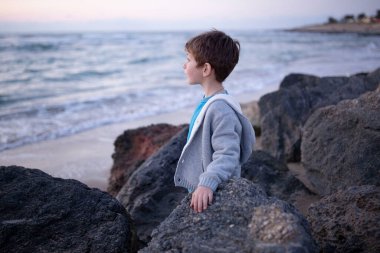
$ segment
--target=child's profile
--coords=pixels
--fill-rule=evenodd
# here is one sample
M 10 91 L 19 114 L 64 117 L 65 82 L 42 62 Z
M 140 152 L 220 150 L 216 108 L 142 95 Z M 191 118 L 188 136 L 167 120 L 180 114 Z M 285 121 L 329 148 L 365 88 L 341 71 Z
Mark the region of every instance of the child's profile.
M 215 30 L 203 33 L 189 40 L 185 46 L 187 59 L 183 67 L 189 85 L 199 84 L 203 88 L 204 95 L 195 110 L 190 122 L 187 142 L 180 157 L 174 177 L 175 185 L 186 188 L 192 195 L 190 206 L 197 212 L 202 212 L 212 203 L 214 193 L 220 183 L 234 177 L 240 177 L 241 166 L 251 155 L 255 139 L 254 131 L 250 122 L 242 113 L 240 106 L 224 88 L 223 82 L 230 74 L 238 62 L 240 50 L 240 43 L 221 31 Z

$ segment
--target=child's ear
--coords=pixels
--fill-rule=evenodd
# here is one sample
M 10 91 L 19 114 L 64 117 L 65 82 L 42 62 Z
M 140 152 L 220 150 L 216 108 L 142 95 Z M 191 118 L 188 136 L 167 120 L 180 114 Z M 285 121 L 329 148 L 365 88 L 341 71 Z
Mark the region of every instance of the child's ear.
M 205 77 L 209 76 L 212 72 L 212 68 L 210 64 L 209 63 L 205 63 L 203 67 L 203 77 Z

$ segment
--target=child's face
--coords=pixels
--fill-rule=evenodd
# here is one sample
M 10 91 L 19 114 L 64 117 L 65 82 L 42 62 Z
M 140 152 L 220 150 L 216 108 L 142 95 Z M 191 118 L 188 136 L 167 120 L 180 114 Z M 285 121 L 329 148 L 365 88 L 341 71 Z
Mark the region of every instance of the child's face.
M 186 55 L 187 57 L 185 64 L 183 65 L 184 71 L 186 75 L 188 83 L 191 84 L 200 84 L 202 80 L 203 75 L 202 74 L 202 67 L 197 67 L 197 63 L 193 55 L 189 52 L 188 51 Z

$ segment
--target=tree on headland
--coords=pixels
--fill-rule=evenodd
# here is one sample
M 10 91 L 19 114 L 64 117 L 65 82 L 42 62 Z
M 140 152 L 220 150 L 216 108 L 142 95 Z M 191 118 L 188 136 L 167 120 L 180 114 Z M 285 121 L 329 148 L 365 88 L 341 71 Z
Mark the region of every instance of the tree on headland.
M 328 21 L 329 24 L 334 24 L 339 22 L 333 17 L 330 17 L 329 16 Z
M 365 13 L 360 13 L 359 15 L 358 13 L 357 20 L 359 20 L 359 21 L 367 17 Z
M 342 23 L 351 23 L 355 22 L 355 18 L 354 15 L 346 15 L 344 16 L 342 21 L 344 22 Z
M 379 23 L 380 21 L 380 10 L 377 10 L 376 15 L 377 16 L 368 16 L 364 13 L 361 13 L 356 16 L 351 14 L 347 14 L 342 18 L 339 21 L 335 18 L 330 16 L 328 19 L 328 20 L 327 24 L 331 24 L 342 23 L 340 24 L 355 23 L 366 24 L 375 23 Z

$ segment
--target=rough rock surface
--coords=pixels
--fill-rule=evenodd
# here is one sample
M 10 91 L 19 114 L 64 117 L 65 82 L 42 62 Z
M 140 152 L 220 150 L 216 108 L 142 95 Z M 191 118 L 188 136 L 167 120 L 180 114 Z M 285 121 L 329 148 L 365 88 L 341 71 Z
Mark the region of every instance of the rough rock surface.
M 314 197 L 314 194 L 305 187 L 302 182 L 292 175 L 292 174 L 284 163 L 277 160 L 265 151 L 254 151 L 246 163 L 242 167 L 242 172 L 241 176 L 253 182 L 262 186 L 266 193 L 270 196 L 274 196 L 283 200 L 290 202 L 298 208 L 302 209 L 297 205 L 300 198 L 305 198 Z
M 0 252 L 135 252 L 135 243 L 130 219 L 122 205 L 108 194 L 96 189 L 91 189 L 77 181 L 54 178 L 39 170 L 13 166 L 6 167 L 2 166 L 0 170 Z
M 158 151 L 147 160 L 132 174 L 127 182 L 120 191 L 117 198 L 125 207 L 135 223 L 137 232 L 140 242 L 140 246 L 144 246 L 150 239 L 151 232 L 159 223 L 165 219 L 187 194 L 186 190 L 182 188 L 174 186 L 173 178 L 178 160 L 187 138 L 188 127 L 186 127 Z
M 325 197 L 318 202 L 311 205 L 307 218 L 310 224 L 314 237 L 319 244 L 323 252 L 327 253 L 332 252 L 352 253 L 361 252 L 367 252 L 369 253 L 380 252 L 380 187 L 366 185 L 364 186 L 352 187 L 343 191 L 339 191 L 332 195 Z
M 181 203 L 159 227 L 153 231 L 152 240 L 147 247 L 139 251 L 144 253 L 165 252 L 278 252 L 317 252 L 317 248 L 310 234 L 307 222 L 292 206 L 275 198 L 269 198 L 260 186 L 242 178 L 221 184 L 214 196 L 214 203 L 201 213 L 196 213 L 189 207 L 190 201 L 190 195 L 183 199 Z
M 309 120 L 305 123 L 302 147 L 302 161 L 309 180 L 320 195 L 324 196 L 332 193 L 339 189 L 343 189 L 351 186 L 368 184 L 373 185 L 380 185 L 380 88 L 375 91 L 364 94 L 357 99 L 343 101 L 334 106 L 325 107 L 318 110 L 310 116 Z
M 368 91 L 372 91 L 376 89 L 380 81 L 380 68 L 370 74 L 359 74 L 348 77 L 325 77 L 321 78 L 314 76 L 298 74 L 290 74 L 283 80 L 278 91 L 266 95 L 261 98 L 259 102 L 261 117 L 261 124 L 262 148 L 278 159 L 290 162 L 296 162 L 300 161 L 301 155 L 302 127 L 310 115 L 317 109 L 329 105 L 337 104 L 341 100 L 355 98 Z
M 126 182 L 135 169 L 139 166 L 149 157 L 181 130 L 185 126 L 175 126 L 167 124 L 156 124 L 131 130 L 127 130 L 117 138 L 114 144 L 115 148 L 115 152 L 112 156 L 114 162 L 112 168 L 107 191 L 112 195 L 115 196 Z

